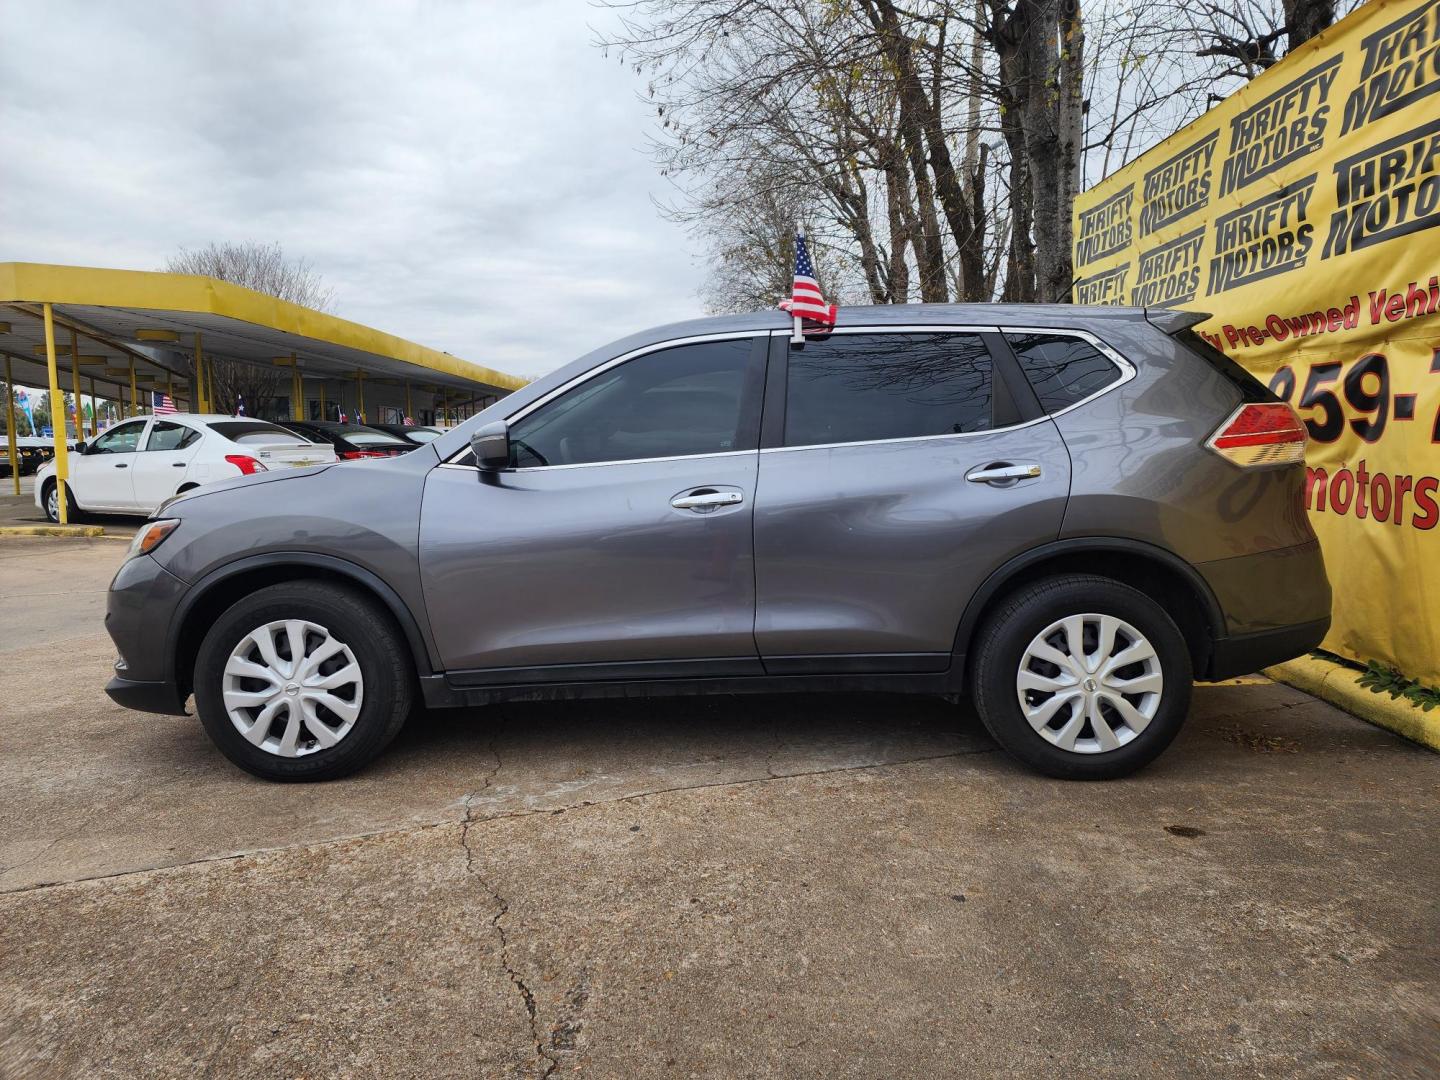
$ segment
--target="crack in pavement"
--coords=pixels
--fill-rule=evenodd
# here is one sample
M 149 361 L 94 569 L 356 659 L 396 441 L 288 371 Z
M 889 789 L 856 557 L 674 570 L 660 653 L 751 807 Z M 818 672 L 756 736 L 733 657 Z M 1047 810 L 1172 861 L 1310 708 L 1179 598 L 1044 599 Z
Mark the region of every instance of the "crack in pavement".
M 470 829 L 475 822 L 473 815 L 473 800 L 479 792 L 470 792 L 463 799 L 465 816 L 461 824 L 460 843 L 464 852 L 466 873 L 474 877 L 490 895 L 496 906 L 496 912 L 489 923 L 497 936 L 500 948 L 500 963 L 509 980 L 519 993 L 526 1011 L 531 1040 L 534 1044 L 536 1056 L 547 1063 L 541 1075 L 542 1080 L 548 1080 L 559 1066 L 559 1061 L 552 1052 L 546 1050 L 540 1031 L 535 995 L 511 963 L 508 934 L 502 921 L 509 912 L 509 902 L 490 881 L 476 869 L 474 859 L 475 854 L 469 840 Z M 490 750 L 495 760 L 494 768 L 486 775 L 480 791 L 487 789 L 502 766 L 501 759 L 496 746 L 498 733 L 492 737 Z
M 467 815 L 459 822 L 467 832 L 471 828 L 497 821 L 563 813 L 598 806 L 605 806 L 636 801 L 660 795 L 755 785 L 818 776 L 860 772 L 998 752 L 999 747 L 989 746 L 895 760 L 701 783 L 658 788 L 605 799 L 589 800 L 557 807 L 530 808 L 477 817 L 471 812 L 470 802 L 486 787 L 497 769 L 488 774 L 486 783 L 479 791 L 467 794 L 462 802 Z M 413 828 L 383 829 L 342 835 L 319 841 L 236 851 L 225 854 L 58 881 L 40 882 L 16 888 L 0 890 L 0 898 L 66 886 L 98 882 L 216 863 L 229 862 L 248 857 L 280 853 L 296 848 L 322 848 L 354 841 L 394 836 L 417 835 L 434 829 L 457 824 L 453 819 L 428 823 Z

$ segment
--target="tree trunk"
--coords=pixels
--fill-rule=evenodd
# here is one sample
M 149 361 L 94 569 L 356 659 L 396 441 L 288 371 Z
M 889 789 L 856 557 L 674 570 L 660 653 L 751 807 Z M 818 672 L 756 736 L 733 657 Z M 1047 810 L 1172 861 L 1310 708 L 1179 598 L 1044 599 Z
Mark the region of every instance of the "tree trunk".
M 1285 16 L 1289 51 L 1293 50 L 1331 25 L 1335 20 L 1335 0 L 1283 0 L 1283 8 Z
M 908 302 L 910 287 L 909 263 L 905 254 L 913 233 L 913 214 L 907 173 L 896 148 L 891 144 L 885 155 L 884 175 L 886 180 L 887 212 L 889 222 L 888 303 L 901 304 Z
M 1058 71 L 1060 88 L 1058 116 L 1059 146 L 1062 157 L 1062 187 L 1059 210 L 1059 245 L 1064 253 L 1063 277 L 1066 283 L 1063 296 L 1051 295 L 1050 300 L 1070 299 L 1070 283 L 1073 279 L 1073 205 L 1082 185 L 1081 168 L 1084 133 L 1084 30 L 1079 0 L 1059 0 L 1058 21 L 1060 54 Z

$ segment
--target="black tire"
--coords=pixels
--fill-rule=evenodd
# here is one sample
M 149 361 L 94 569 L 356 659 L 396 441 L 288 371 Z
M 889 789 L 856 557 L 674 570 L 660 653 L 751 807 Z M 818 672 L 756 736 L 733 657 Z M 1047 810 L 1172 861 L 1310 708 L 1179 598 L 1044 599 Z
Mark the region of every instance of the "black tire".
M 225 756 L 250 774 L 272 781 L 318 781 L 334 779 L 353 773 L 377 757 L 400 731 L 412 708 L 414 680 L 406 641 L 386 609 L 361 592 L 324 582 L 302 580 L 281 583 L 261 589 L 234 604 L 220 616 L 205 636 L 198 653 L 194 673 L 196 708 L 204 728 Z M 248 634 L 267 623 L 298 618 L 323 627 L 350 650 L 361 673 L 363 688 L 359 712 L 348 732 L 333 746 L 294 757 L 280 756 L 249 742 L 232 721 L 223 700 L 225 669 L 232 652 Z
M 50 497 L 59 482 L 54 479 L 48 479 L 42 489 L 42 502 L 47 520 L 56 524 L 60 523 L 57 508 L 53 510 Z M 73 494 L 67 483 L 64 488 L 67 506 L 67 524 L 75 524 L 82 521 L 82 514 L 74 499 Z
M 1038 581 L 1006 596 L 986 619 L 977 635 L 972 674 L 972 696 L 978 715 L 996 741 L 1013 756 L 1044 774 L 1065 779 L 1097 780 L 1123 777 L 1147 765 L 1171 743 L 1188 713 L 1193 678 L 1190 651 L 1183 635 L 1161 605 L 1137 590 L 1108 578 L 1089 575 L 1065 575 Z M 1153 718 L 1124 744 L 1102 752 L 1082 753 L 1055 745 L 1031 726 L 1022 708 L 1018 680 L 1022 661 L 1034 638 L 1057 621 L 1081 614 L 1113 615 L 1137 630 L 1153 648 L 1163 684 Z M 1108 700 L 1101 718 L 1119 719 Z M 1086 720 L 1079 730 L 1087 743 L 1084 732 L 1093 730 Z M 1043 704 L 1046 694 L 1041 690 L 1035 700 Z M 1063 715 L 1051 722 L 1063 726 Z M 1064 704 L 1065 715 L 1077 716 Z

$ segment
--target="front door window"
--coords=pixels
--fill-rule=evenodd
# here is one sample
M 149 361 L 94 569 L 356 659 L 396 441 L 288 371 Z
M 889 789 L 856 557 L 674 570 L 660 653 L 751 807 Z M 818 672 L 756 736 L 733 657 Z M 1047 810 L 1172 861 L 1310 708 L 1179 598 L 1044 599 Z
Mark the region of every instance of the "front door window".
M 692 456 L 755 448 L 759 398 L 756 389 L 761 368 L 752 339 L 744 338 L 683 345 L 643 355 L 597 375 L 511 425 L 512 466 L 524 468 Z

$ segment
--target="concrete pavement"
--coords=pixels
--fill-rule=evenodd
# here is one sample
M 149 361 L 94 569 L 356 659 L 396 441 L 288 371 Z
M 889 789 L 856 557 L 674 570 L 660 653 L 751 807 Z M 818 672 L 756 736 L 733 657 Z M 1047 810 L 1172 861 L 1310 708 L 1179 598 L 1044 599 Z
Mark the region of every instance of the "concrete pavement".
M 527 705 L 418 717 L 375 768 L 333 785 L 266 785 L 231 768 L 191 719 L 125 713 L 99 694 L 112 656 L 93 610 L 122 548 L 108 541 L 7 541 L 0 545 L 0 590 L 8 614 L 53 550 L 68 591 L 49 590 L 50 620 L 25 643 L 1 638 L 0 777 L 0 1076 L 515 1076 L 657 1077 L 1216 1076 L 1428 1076 L 1440 1071 L 1440 873 L 1433 842 L 1440 758 L 1293 690 L 1261 679 L 1197 688 L 1195 712 L 1177 743 L 1152 769 L 1119 784 L 1070 785 L 1027 774 L 994 749 L 972 716 L 937 701 L 848 696 Z

